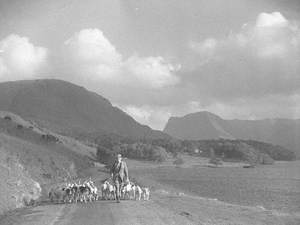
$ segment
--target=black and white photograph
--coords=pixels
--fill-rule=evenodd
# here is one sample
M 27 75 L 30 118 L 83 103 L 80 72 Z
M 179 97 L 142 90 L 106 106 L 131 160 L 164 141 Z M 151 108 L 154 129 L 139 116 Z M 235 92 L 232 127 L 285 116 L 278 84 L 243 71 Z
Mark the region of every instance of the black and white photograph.
M 0 225 L 300 225 L 300 0 L 0 0 Z

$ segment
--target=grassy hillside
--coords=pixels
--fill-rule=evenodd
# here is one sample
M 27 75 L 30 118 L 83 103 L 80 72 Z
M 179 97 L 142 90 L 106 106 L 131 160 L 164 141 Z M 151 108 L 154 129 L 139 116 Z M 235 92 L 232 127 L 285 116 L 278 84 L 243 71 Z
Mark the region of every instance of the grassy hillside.
M 15 137 L 19 137 L 20 138 L 37 144 L 48 145 L 52 144 L 52 147 L 56 145 L 53 144 L 60 144 L 59 147 L 66 146 L 70 150 L 74 151 L 78 154 L 87 156 L 88 157 L 94 157 L 96 153 L 96 149 L 94 147 L 85 145 L 81 142 L 70 137 L 61 135 L 51 131 L 48 129 L 42 127 L 31 121 L 26 120 L 17 115 L 10 112 L 0 111 L 0 132 L 3 132 Z
M 0 110 L 12 112 L 19 115 L 24 119 L 34 121 L 40 125 L 53 131 L 65 134 L 69 136 L 86 136 L 92 134 L 114 133 L 125 136 L 136 137 L 150 137 L 154 138 L 169 137 L 169 136 L 160 131 L 156 131 L 147 126 L 140 124 L 127 114 L 118 108 L 113 106 L 108 100 L 97 94 L 89 91 L 82 87 L 60 80 L 33 80 L 31 81 L 21 81 L 0 83 Z
M 84 171 L 92 166 L 93 162 L 92 157 L 96 150 L 91 147 L 89 147 L 71 138 L 66 137 L 50 132 L 45 132 L 45 130 L 22 118 L 12 113 L 2 112 L 0 119 L 0 166 L 1 168 L 0 177 L 2 181 L 0 185 L 1 193 L 7 193 L 0 196 L 0 214 L 8 210 L 23 206 L 29 204 L 34 200 L 38 199 L 43 193 L 48 191 L 49 185 L 74 179 L 85 175 Z

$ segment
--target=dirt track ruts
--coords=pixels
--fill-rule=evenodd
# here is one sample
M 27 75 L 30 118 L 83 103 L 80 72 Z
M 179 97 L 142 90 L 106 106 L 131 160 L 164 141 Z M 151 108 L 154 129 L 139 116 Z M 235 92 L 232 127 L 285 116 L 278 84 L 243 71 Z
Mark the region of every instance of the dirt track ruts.
M 191 225 L 195 224 L 206 225 L 260 225 L 271 224 L 269 225 L 299 224 L 300 219 L 300 215 L 278 214 L 274 212 L 253 207 L 247 207 L 229 204 L 207 199 L 190 196 L 179 196 L 167 194 L 161 194 L 157 193 L 150 201 L 137 201 L 129 200 L 123 201 L 119 204 L 113 201 L 100 201 L 84 204 L 80 203 L 76 204 L 70 204 L 42 205 L 17 211 L 5 217 L 0 220 L 0 225 L 43 225 L 47 224 L 52 225 Z

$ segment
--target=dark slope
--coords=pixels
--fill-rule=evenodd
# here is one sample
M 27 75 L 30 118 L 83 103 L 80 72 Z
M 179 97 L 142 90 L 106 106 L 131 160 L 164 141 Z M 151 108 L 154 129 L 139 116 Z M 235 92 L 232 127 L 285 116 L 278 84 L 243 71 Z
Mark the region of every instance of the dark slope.
M 26 119 L 34 120 L 43 126 L 58 132 L 69 134 L 80 133 L 91 133 L 95 132 L 102 133 L 113 133 L 125 136 L 133 137 L 162 138 L 169 137 L 162 132 L 153 130 L 149 127 L 140 124 L 127 114 L 111 104 L 108 100 L 97 94 L 89 91 L 82 87 L 60 80 L 34 80 L 32 81 L 20 81 L 0 83 L 0 110 L 9 111 L 20 115 Z
M 207 112 L 202 112 L 198 113 L 189 114 L 183 117 L 171 117 L 165 127 L 164 132 L 165 132 L 175 137 L 182 139 L 192 140 L 213 139 L 219 138 L 230 139 L 235 139 L 232 135 L 223 129 L 223 120 L 219 117 L 211 113 Z

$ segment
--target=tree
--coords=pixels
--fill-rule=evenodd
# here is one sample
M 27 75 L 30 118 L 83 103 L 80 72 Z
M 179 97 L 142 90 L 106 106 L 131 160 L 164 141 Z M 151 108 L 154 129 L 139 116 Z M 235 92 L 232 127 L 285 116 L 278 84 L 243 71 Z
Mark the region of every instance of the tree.
M 109 165 L 113 163 L 114 157 L 114 152 L 111 150 L 103 146 L 101 146 L 99 145 L 97 149 L 97 155 L 96 153 L 98 161 L 109 166 Z
M 260 164 L 269 165 L 274 164 L 274 160 L 267 154 L 264 153 L 260 154 L 259 160 Z
M 174 166 L 175 164 L 177 168 L 178 167 L 184 163 L 184 160 L 182 158 L 179 157 L 173 162 Z
M 216 166 L 220 165 L 222 164 L 221 159 L 216 157 L 215 154 L 215 152 L 213 148 L 210 148 L 210 159 L 209 163 L 214 164 Z
M 210 158 L 211 160 L 216 158 L 214 149 L 212 148 L 210 148 Z
M 152 155 L 151 159 L 158 162 L 162 162 L 166 161 L 168 155 L 165 149 L 161 147 L 157 147 L 152 150 Z

